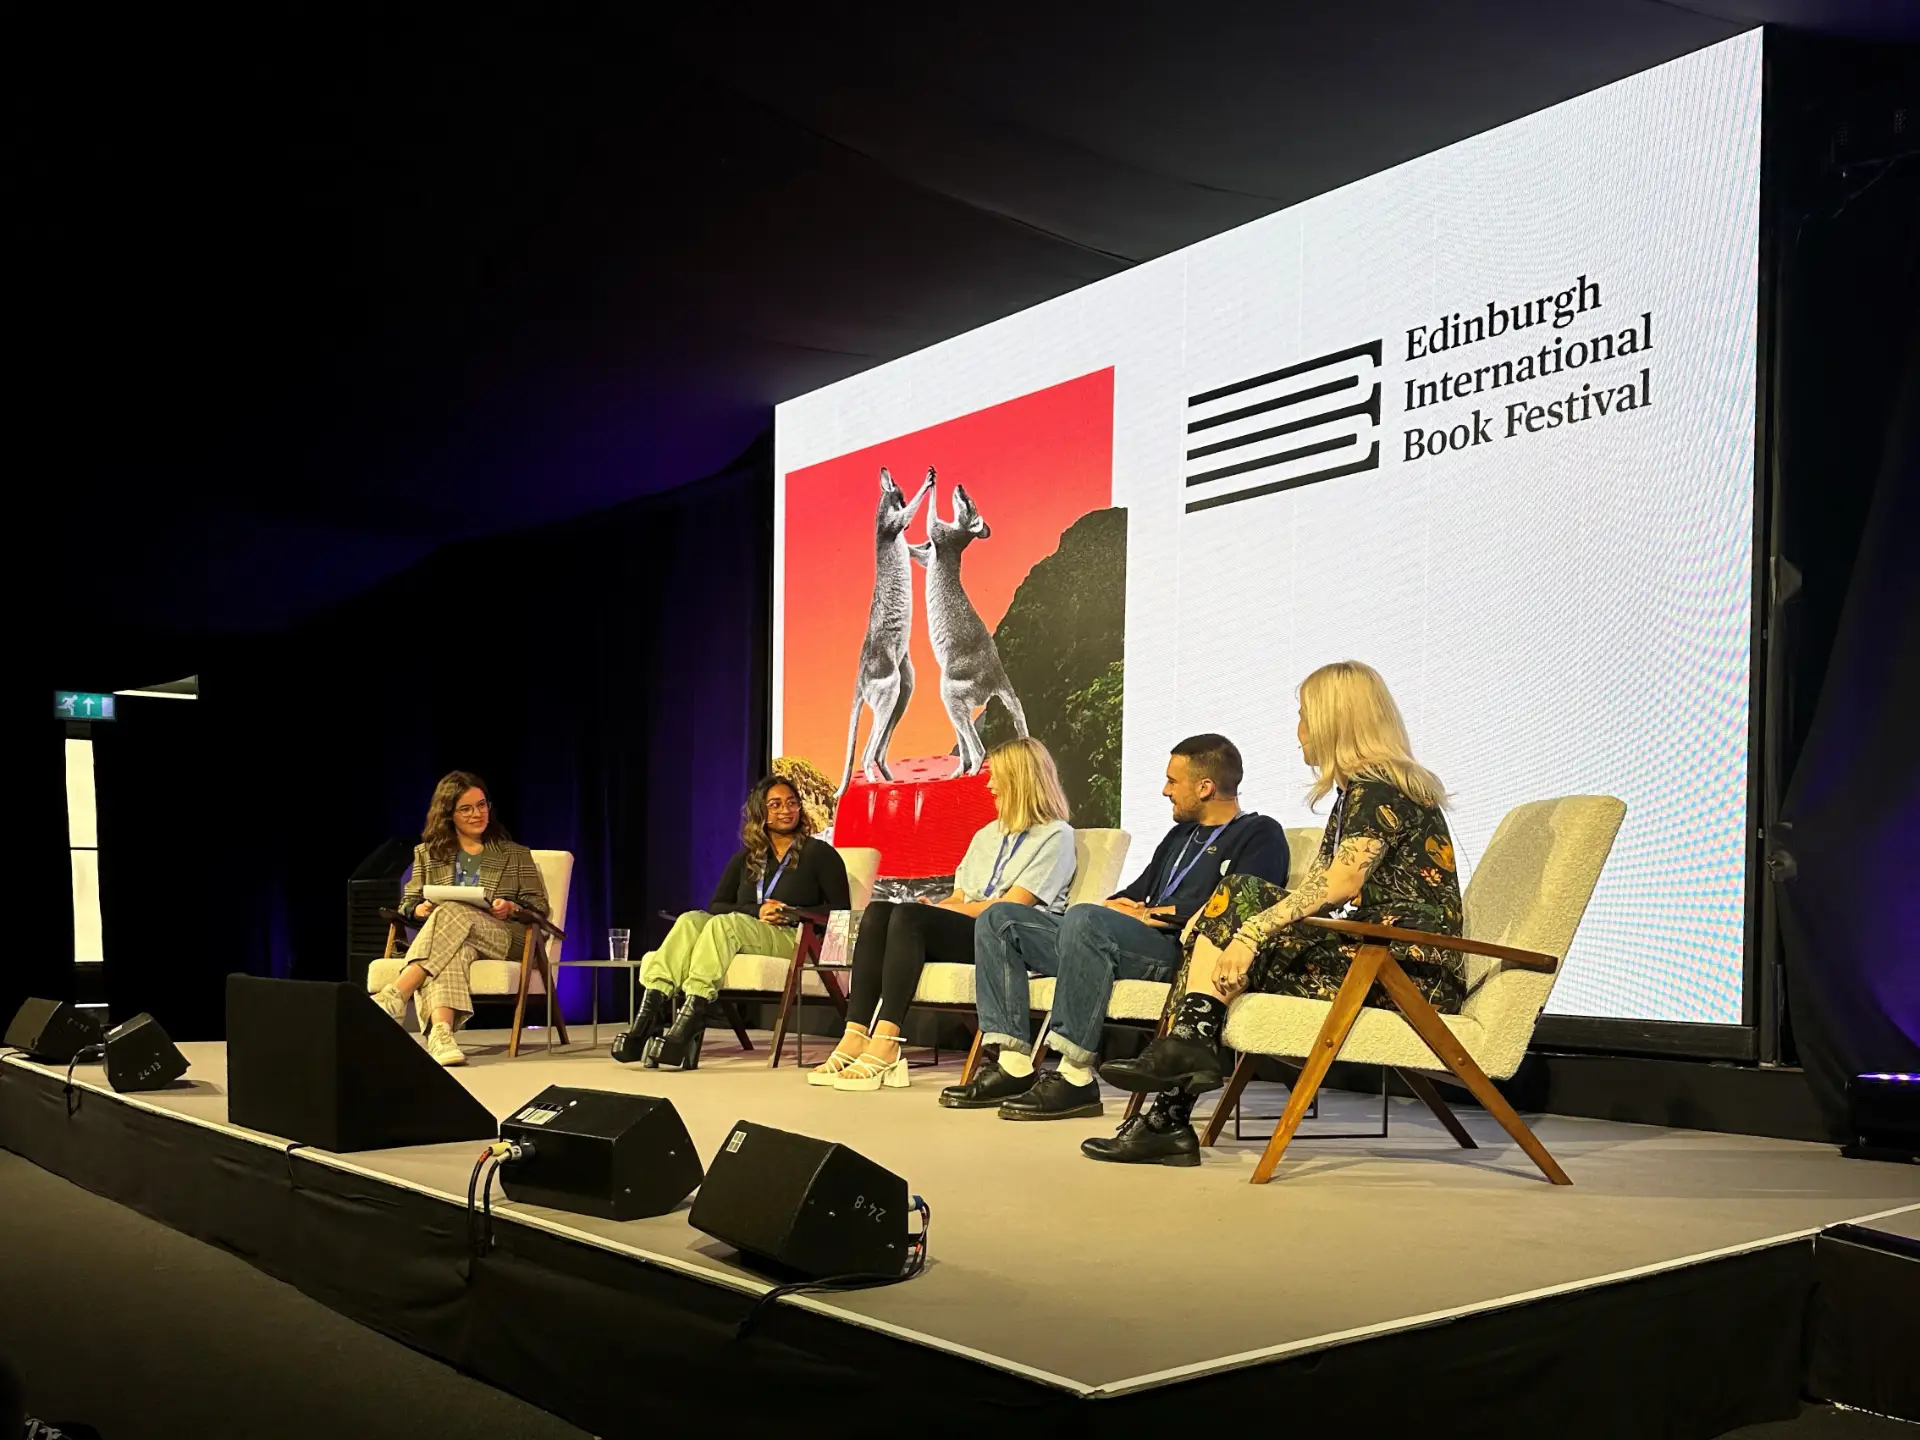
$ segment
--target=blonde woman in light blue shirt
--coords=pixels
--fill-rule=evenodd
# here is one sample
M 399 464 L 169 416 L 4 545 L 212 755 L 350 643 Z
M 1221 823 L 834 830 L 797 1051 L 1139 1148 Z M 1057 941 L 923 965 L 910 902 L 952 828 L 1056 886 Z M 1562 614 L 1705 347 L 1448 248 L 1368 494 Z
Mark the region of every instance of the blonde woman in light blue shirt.
M 986 758 L 997 817 L 974 835 L 956 871 L 953 892 L 941 902 L 874 902 L 863 913 L 853 959 L 847 1029 L 832 1055 L 809 1076 L 810 1083 L 852 1091 L 904 1088 L 909 1082 L 899 1040 L 900 1028 L 926 962 L 972 964 L 975 920 L 990 904 L 1006 902 L 1062 912 L 1075 872 L 1075 849 L 1068 809 L 1051 756 L 1039 741 L 1024 737 L 999 746 Z

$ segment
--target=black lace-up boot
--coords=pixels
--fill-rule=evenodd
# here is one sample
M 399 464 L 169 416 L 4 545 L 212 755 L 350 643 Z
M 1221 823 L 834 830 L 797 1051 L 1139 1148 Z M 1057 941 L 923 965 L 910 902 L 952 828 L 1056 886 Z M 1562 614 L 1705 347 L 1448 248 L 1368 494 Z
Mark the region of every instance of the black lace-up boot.
M 1220 1087 L 1225 1079 L 1219 1041 L 1228 1010 L 1225 1003 L 1203 992 L 1189 992 L 1183 999 L 1168 1034 L 1153 1041 L 1141 1054 L 1131 1059 L 1108 1062 L 1100 1067 L 1100 1078 L 1122 1090 L 1137 1093 L 1152 1093 L 1177 1089 L 1195 1095 Z
M 1199 1140 L 1190 1120 L 1196 1097 L 1186 1092 L 1164 1092 L 1141 1114 L 1124 1122 L 1113 1138 L 1092 1138 L 1082 1141 L 1082 1153 L 1089 1158 L 1110 1163 L 1156 1164 L 1183 1167 L 1198 1166 L 1201 1162 Z

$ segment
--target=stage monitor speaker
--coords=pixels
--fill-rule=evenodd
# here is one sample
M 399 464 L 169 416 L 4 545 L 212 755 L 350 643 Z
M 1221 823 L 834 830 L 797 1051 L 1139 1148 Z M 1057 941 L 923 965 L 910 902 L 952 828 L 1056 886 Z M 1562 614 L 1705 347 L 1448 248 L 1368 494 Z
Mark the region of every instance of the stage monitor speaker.
M 167 1086 L 187 1072 L 190 1064 L 150 1014 L 142 1013 L 109 1031 L 105 1038 L 105 1067 L 109 1083 L 116 1092 L 157 1090 Z
M 87 1013 L 68 1003 L 40 998 L 28 998 L 16 1013 L 5 1032 L 4 1045 L 24 1050 L 34 1060 L 48 1064 L 68 1064 L 83 1050 L 100 1044 L 102 1037 L 97 1022 Z
M 504 1160 L 498 1168 L 505 1194 L 514 1200 L 618 1221 L 669 1213 L 702 1183 L 703 1170 L 691 1137 L 671 1101 L 646 1095 L 552 1086 L 501 1122 L 500 1138 L 526 1148 L 525 1158 Z
M 346 982 L 296 981 L 231 974 L 227 986 L 227 1023 L 229 1118 L 233 1124 L 337 1152 L 496 1138 L 493 1115 L 357 986 Z
M 905 1180 L 845 1146 L 741 1120 L 735 1124 L 709 1168 L 688 1218 L 692 1226 L 787 1273 L 814 1279 L 845 1275 L 897 1275 L 903 1270 L 908 1252 L 909 1195 Z

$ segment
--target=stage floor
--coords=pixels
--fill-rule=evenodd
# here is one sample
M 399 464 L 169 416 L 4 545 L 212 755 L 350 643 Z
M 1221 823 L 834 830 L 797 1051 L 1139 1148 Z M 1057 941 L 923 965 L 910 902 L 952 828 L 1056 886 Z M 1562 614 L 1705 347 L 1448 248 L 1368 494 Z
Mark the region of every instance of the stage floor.
M 1023 1125 L 937 1107 L 937 1089 L 957 1077 L 958 1063 L 916 1070 L 909 1090 L 851 1095 L 805 1085 L 791 1064 L 774 1071 L 715 1031 L 698 1072 L 626 1069 L 585 1045 L 506 1058 L 502 1035 L 467 1034 L 472 1063 L 454 1074 L 498 1116 L 552 1084 L 662 1094 L 673 1099 L 705 1157 L 740 1117 L 842 1142 L 901 1174 L 933 1207 L 932 1262 L 921 1278 L 897 1287 L 797 1301 L 826 1314 L 1024 1376 L 1079 1396 L 1114 1395 L 1783 1243 L 1838 1223 L 1894 1216 L 1903 1227 L 1920 1221 L 1920 1168 L 1844 1159 L 1825 1145 L 1542 1116 L 1535 1129 L 1575 1181 L 1553 1188 L 1483 1113 L 1462 1112 L 1481 1149 L 1460 1151 L 1416 1101 L 1394 1103 L 1391 1139 L 1313 1140 L 1311 1130 L 1363 1129 L 1378 1118 L 1380 1099 L 1329 1091 L 1321 1120 L 1307 1123 L 1272 1185 L 1248 1184 L 1261 1141 L 1223 1142 L 1198 1170 L 1098 1166 L 1076 1153 L 1080 1138 L 1112 1131 L 1122 1098 L 1109 1094 L 1107 1119 Z M 506 1203 L 500 1215 L 755 1293 L 767 1284 L 686 1223 L 686 1212 L 624 1224 Z M 475 1147 L 467 1143 L 340 1156 L 337 1164 L 463 1204 Z M 226 1129 L 224 1045 L 186 1044 L 191 1087 L 119 1099 Z M 1248 1115 L 1277 1113 L 1281 1091 L 1253 1087 Z M 75 1081 L 102 1089 L 100 1068 L 80 1066 Z

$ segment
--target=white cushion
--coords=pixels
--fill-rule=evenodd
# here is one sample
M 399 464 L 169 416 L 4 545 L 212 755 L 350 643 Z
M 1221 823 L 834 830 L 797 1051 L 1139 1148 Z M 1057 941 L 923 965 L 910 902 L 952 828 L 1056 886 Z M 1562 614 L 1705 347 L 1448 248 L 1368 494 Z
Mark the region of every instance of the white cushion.
M 930 962 L 923 967 L 913 1004 L 972 1006 L 976 1003 L 975 968 L 970 964 Z
M 1253 993 L 1234 1001 L 1223 1037 L 1228 1048 L 1247 1053 L 1303 1058 L 1310 1052 L 1331 1005 L 1327 1001 Z M 1397 1012 L 1370 1006 L 1362 1011 L 1338 1057 L 1344 1061 L 1422 1069 L 1438 1068 L 1438 1060 Z M 1462 1014 L 1442 1017 L 1471 1055 L 1477 1056 L 1484 1038 L 1478 1021 Z
M 1290 885 L 1298 885 L 1308 873 L 1317 857 L 1324 833 L 1323 828 L 1303 827 L 1287 827 L 1284 831 L 1289 849 Z
M 857 912 L 864 909 L 869 903 L 876 880 L 880 856 L 879 850 L 871 847 L 836 847 L 847 872 L 850 894 L 850 909 Z
M 1111 992 L 1106 1014 L 1108 1019 L 1157 1022 L 1163 1010 L 1171 986 L 1166 982 L 1125 979 L 1116 982 Z M 1054 977 L 1034 977 L 1029 980 L 1030 1008 L 1036 1012 L 1051 1011 L 1057 982 Z
M 740 954 L 731 961 L 723 978 L 721 989 L 728 992 L 739 991 L 757 992 L 778 995 L 784 991 L 791 965 L 791 958 L 752 954 Z M 801 987 L 803 992 L 811 996 L 826 997 L 827 991 L 816 973 L 809 968 L 802 971 Z
M 1067 896 L 1069 904 L 1096 903 L 1109 897 L 1118 889 L 1122 870 L 1131 842 L 1130 832 L 1117 829 L 1075 829 L 1076 870 Z

